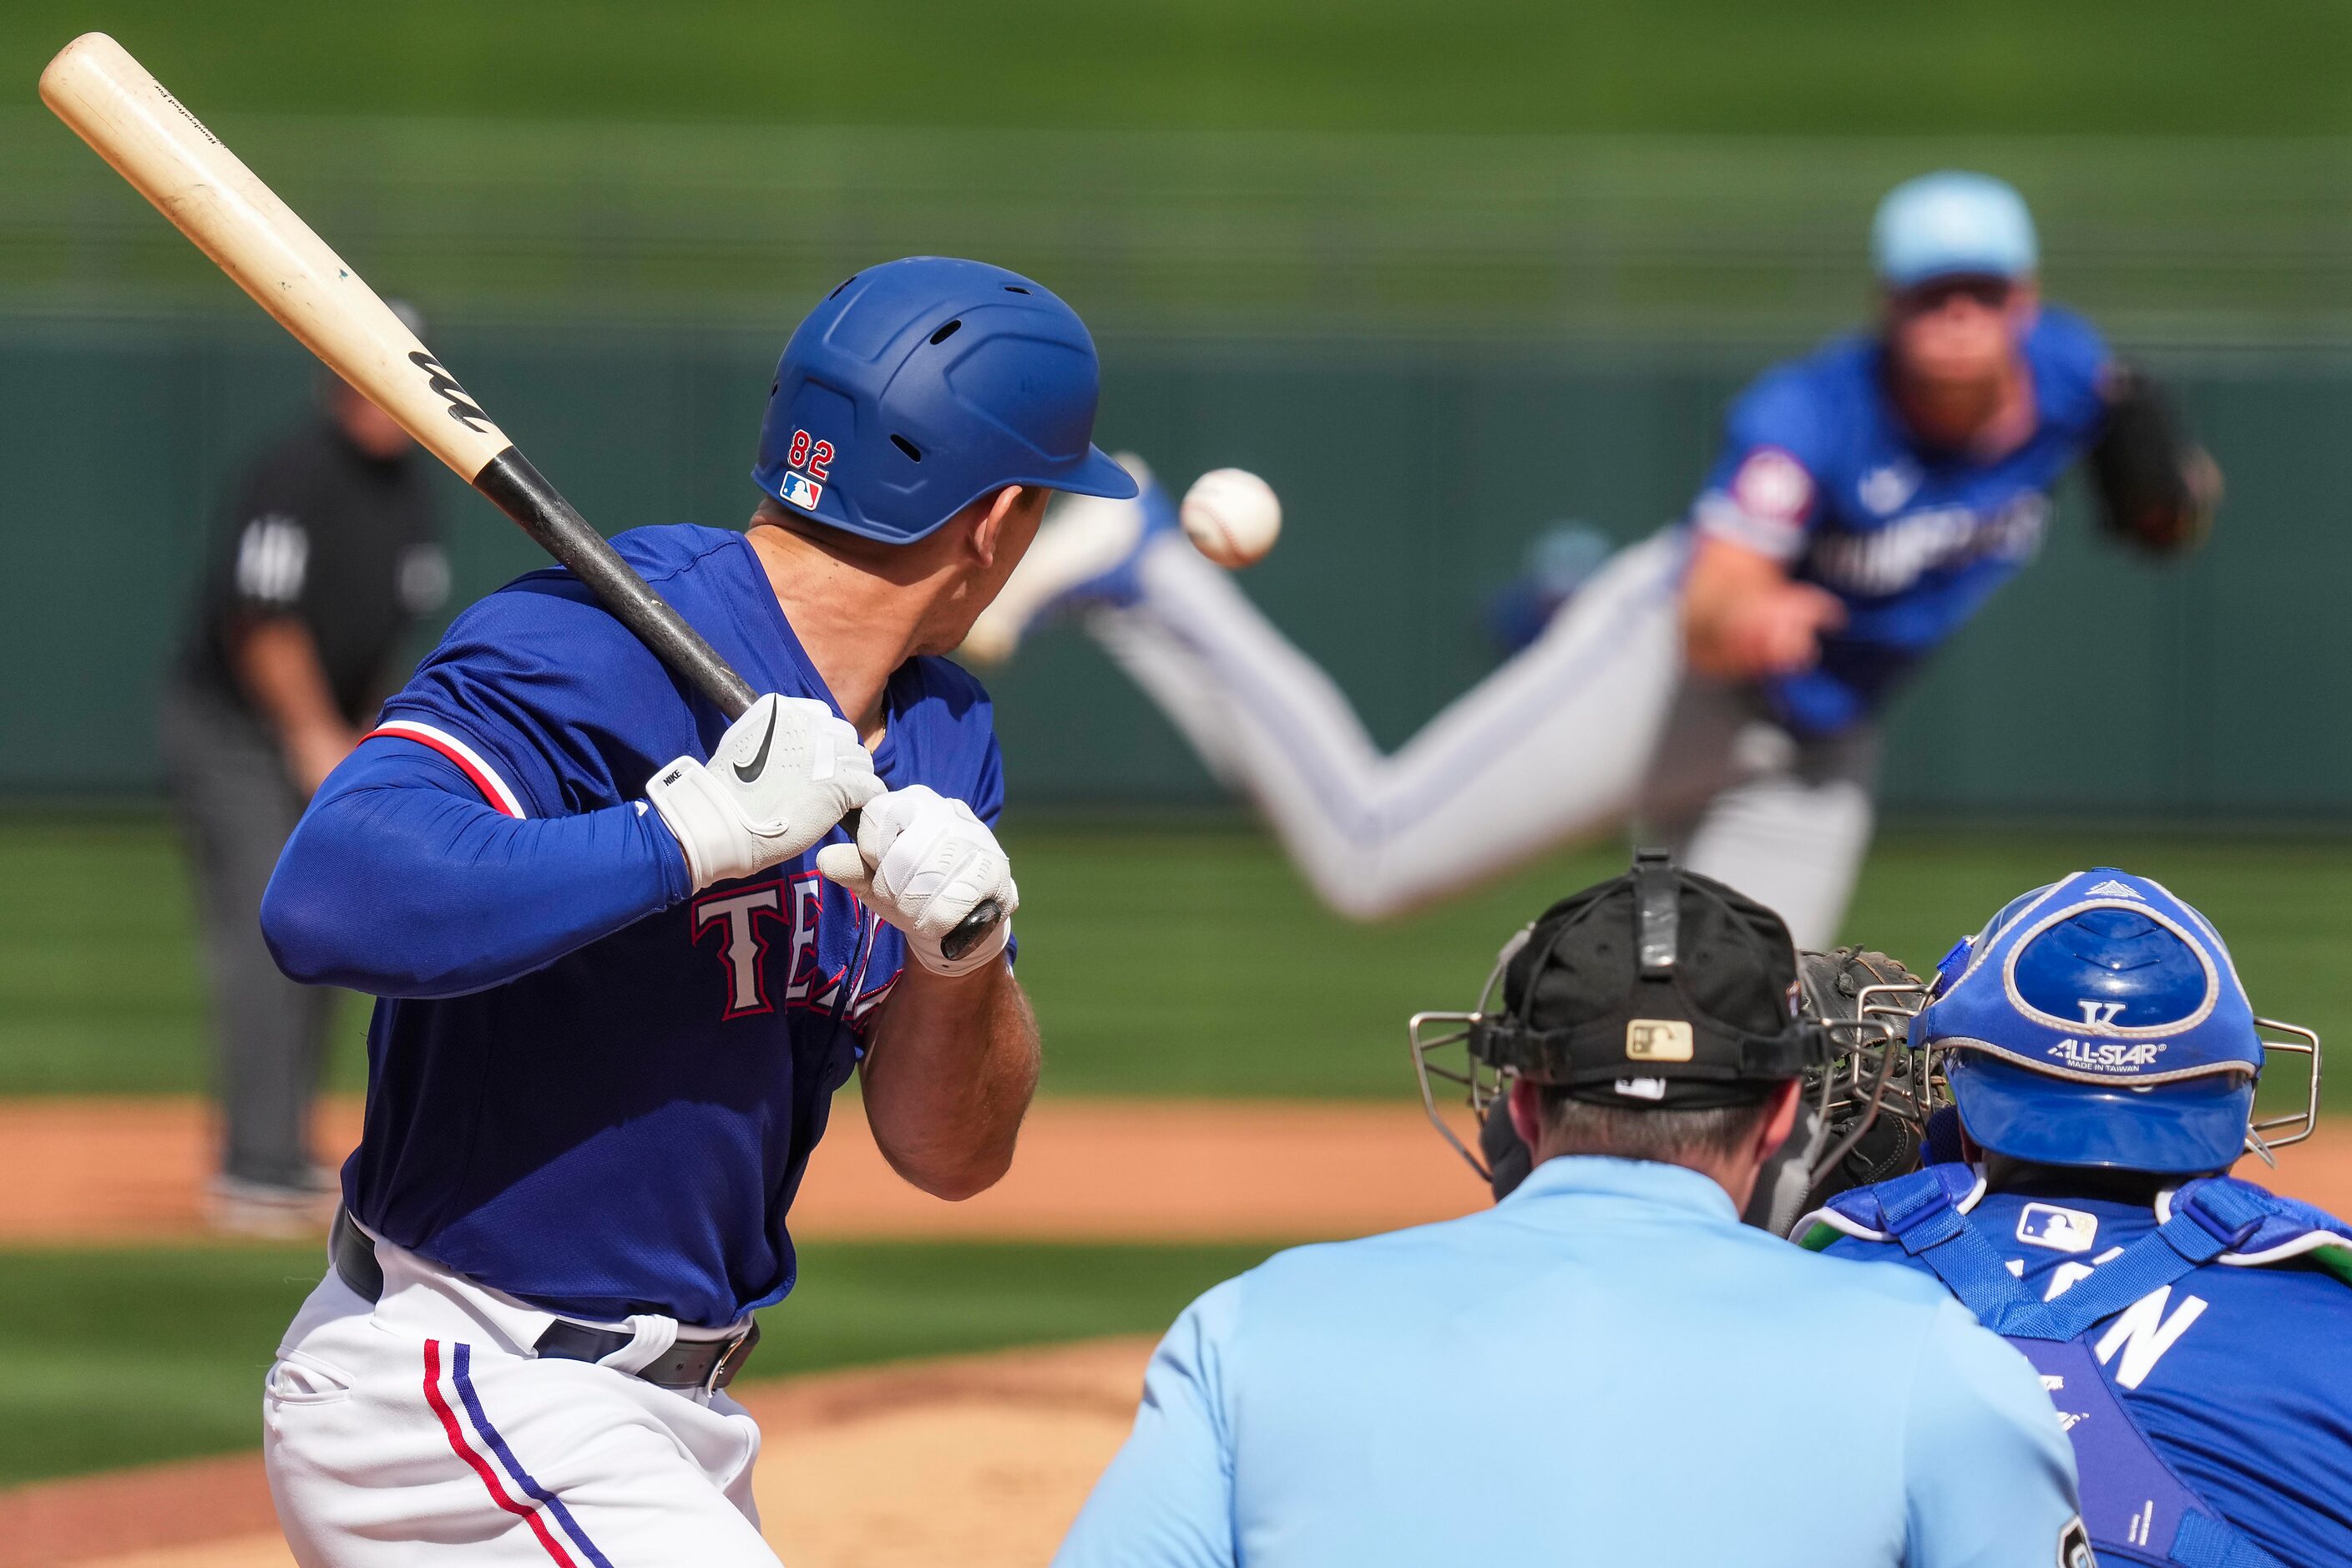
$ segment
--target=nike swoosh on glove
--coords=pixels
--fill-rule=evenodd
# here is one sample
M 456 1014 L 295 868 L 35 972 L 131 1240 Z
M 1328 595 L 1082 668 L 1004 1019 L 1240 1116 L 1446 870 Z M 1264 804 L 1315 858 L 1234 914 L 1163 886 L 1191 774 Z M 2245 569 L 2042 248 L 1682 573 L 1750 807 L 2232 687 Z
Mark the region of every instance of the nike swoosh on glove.
M 878 795 L 864 808 L 856 844 L 829 844 L 817 853 L 819 872 L 855 893 L 881 918 L 904 933 L 908 950 L 927 970 L 949 977 L 971 973 L 1000 956 L 1009 942 L 1012 915 L 1020 902 L 1007 858 L 992 834 L 963 801 L 945 798 L 928 786 L 916 785 Z M 985 936 L 955 959 L 946 957 L 940 943 L 982 900 L 994 900 L 1003 913 Z
M 770 693 L 756 700 L 722 736 L 708 764 L 685 755 L 656 773 L 646 794 L 681 844 L 696 889 L 750 875 L 803 854 L 834 828 L 846 813 L 863 805 L 884 789 L 856 729 L 820 701 Z

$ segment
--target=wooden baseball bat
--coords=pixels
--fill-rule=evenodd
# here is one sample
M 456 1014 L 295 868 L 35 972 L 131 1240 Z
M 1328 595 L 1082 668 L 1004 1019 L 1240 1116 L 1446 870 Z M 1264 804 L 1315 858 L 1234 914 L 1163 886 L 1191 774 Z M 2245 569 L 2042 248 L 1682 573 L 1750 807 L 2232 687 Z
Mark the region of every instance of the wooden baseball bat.
M 222 142 L 110 37 L 92 31 L 67 45 L 42 72 L 39 91 L 49 108 L 300 342 L 512 520 L 588 586 L 633 635 L 733 720 L 756 699 L 751 687 L 627 564 L 527 458 L 364 281 Z M 950 957 L 959 956 L 1002 917 L 993 900 L 974 910 L 941 944 Z

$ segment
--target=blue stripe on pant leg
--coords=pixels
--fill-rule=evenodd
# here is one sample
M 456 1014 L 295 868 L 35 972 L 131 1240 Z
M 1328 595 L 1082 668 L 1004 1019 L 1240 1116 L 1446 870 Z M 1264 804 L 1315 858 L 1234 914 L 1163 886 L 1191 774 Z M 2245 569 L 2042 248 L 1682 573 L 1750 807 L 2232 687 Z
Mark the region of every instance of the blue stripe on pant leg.
M 488 1420 L 470 1378 L 470 1347 L 461 1342 L 453 1345 L 453 1377 L 464 1406 L 477 1430 L 513 1481 L 530 1498 L 546 1507 L 574 1542 L 597 1568 L 614 1568 L 611 1563 L 593 1542 L 562 1501 L 530 1476 L 520 1464 L 509 1446 Z

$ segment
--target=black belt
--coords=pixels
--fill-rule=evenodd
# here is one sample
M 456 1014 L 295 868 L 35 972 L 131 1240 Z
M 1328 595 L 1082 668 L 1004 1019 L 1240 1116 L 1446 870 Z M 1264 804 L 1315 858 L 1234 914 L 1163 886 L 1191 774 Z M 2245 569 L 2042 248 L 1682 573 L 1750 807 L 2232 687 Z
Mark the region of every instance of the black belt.
M 716 1341 L 682 1341 L 634 1375 L 666 1388 L 711 1392 L 730 1385 L 761 1336 L 756 1321 L 737 1335 Z M 383 1277 L 371 1240 L 339 1205 L 331 1234 L 331 1254 L 335 1272 L 350 1289 L 371 1302 L 381 1299 Z M 595 1363 L 632 1344 L 635 1336 L 628 1331 L 603 1330 L 558 1320 L 539 1337 L 532 1348 L 541 1356 Z

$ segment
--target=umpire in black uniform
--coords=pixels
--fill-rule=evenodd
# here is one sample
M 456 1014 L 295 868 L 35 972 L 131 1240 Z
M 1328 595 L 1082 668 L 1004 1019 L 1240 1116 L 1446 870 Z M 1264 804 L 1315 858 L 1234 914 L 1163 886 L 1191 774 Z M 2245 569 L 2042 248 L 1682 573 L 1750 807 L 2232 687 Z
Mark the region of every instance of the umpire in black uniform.
M 216 1227 L 250 1234 L 297 1234 L 324 1220 L 333 1177 L 315 1163 L 308 1134 L 335 993 L 287 981 L 268 953 L 257 921 L 261 897 L 278 856 L 311 793 L 352 747 L 396 672 L 392 662 L 413 623 L 445 601 L 450 583 L 425 464 L 399 425 L 337 378 L 322 386 L 322 413 L 260 454 L 225 498 L 198 602 L 162 704 L 161 737 L 169 786 L 192 861 L 214 1002 L 223 1145 L 209 1212 Z

